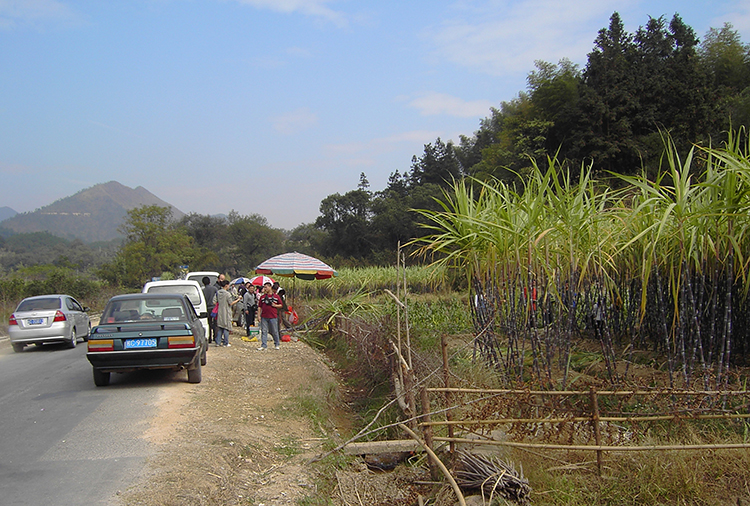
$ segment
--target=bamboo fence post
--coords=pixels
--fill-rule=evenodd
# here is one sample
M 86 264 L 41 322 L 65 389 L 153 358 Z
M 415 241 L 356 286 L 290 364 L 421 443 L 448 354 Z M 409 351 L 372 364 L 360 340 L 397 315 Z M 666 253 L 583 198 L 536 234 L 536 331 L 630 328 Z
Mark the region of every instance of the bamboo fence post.
M 398 241 L 397 252 L 396 275 L 396 299 L 400 301 L 400 262 L 401 252 L 400 254 L 401 243 L 402 242 Z M 397 305 L 397 341 L 399 348 L 399 352 L 401 345 L 401 322 L 400 307 L 401 306 Z
M 597 392 L 592 385 L 590 388 L 590 397 L 592 413 L 591 421 L 593 427 L 596 445 L 601 447 L 601 442 L 600 417 L 598 403 Z M 602 477 L 602 460 L 603 454 L 602 450 L 596 450 L 597 465 L 599 477 Z
M 401 243 L 399 239 L 397 249 L 396 278 L 396 293 L 395 298 L 397 302 L 396 306 L 397 312 L 397 350 L 400 355 L 402 352 L 401 329 L 401 310 L 402 304 L 400 300 L 400 269 L 401 247 Z M 404 378 L 400 368 L 399 369 L 398 376 L 403 386 L 404 383 Z
M 408 423 L 411 429 L 417 428 L 417 423 L 416 416 L 417 414 L 415 390 L 415 379 L 413 370 L 403 366 L 404 370 L 404 389 L 408 411 L 405 415 L 409 418 Z
M 422 387 L 420 392 L 421 394 L 421 400 L 423 416 L 423 420 L 426 422 L 431 422 L 431 408 L 430 406 L 429 395 L 426 388 Z M 422 427 L 425 444 L 432 450 L 434 450 L 433 437 L 433 431 L 432 426 L 428 425 Z M 437 480 L 440 474 L 438 466 L 430 455 L 429 462 L 430 472 L 432 480 Z
M 403 282 L 404 316 L 405 334 L 406 338 L 407 354 L 407 361 L 411 370 L 413 368 L 411 348 L 410 333 L 410 327 L 408 306 L 406 302 L 407 298 L 408 291 L 407 286 L 406 269 L 405 260 L 405 254 L 403 257 L 402 274 L 403 272 Z
M 443 370 L 445 389 L 450 388 L 450 375 L 447 348 L 447 336 L 444 332 L 441 336 L 441 341 L 443 365 Z M 445 391 L 446 406 L 452 406 L 452 396 L 451 392 Z M 452 440 L 449 447 L 451 459 L 455 459 L 455 444 Z M 448 435 L 450 439 L 454 438 L 454 428 L 452 424 L 448 424 Z M 446 421 L 453 421 L 452 410 L 448 409 L 446 412 Z

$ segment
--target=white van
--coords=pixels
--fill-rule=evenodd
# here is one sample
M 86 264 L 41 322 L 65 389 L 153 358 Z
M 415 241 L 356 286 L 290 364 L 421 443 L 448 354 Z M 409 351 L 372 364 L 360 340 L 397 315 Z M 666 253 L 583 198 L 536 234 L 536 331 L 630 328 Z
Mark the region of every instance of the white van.
M 186 280 L 193 280 L 199 283 L 201 288 L 204 286 L 202 280 L 204 276 L 209 278 L 209 284 L 213 285 L 216 281 L 218 279 L 219 273 L 214 271 L 194 271 L 192 272 L 188 272 L 186 276 Z
M 187 295 L 200 319 L 205 331 L 205 335 L 208 336 L 208 313 L 207 305 L 201 285 L 197 281 L 191 280 L 168 280 L 164 281 L 154 281 L 146 283 L 141 291 L 144 293 L 154 293 Z

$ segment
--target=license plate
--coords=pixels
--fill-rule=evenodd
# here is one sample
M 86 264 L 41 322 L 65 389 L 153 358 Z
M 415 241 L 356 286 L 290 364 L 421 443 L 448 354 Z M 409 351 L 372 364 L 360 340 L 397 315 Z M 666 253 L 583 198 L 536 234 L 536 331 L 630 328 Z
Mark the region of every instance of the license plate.
M 45 320 L 44 318 L 39 318 L 35 319 L 28 319 L 27 321 L 29 325 L 39 325 L 44 324 Z
M 155 348 L 157 345 L 157 338 L 140 338 L 138 339 L 129 339 L 125 341 L 124 349 L 149 348 Z

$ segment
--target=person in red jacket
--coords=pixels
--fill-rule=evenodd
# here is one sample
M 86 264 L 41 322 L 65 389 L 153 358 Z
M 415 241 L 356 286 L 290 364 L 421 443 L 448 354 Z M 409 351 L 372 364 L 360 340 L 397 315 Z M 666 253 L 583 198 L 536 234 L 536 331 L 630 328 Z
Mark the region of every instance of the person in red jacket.
M 263 287 L 263 291 L 259 301 L 259 306 L 261 313 L 260 327 L 261 329 L 261 347 L 257 349 L 262 351 L 267 349 L 268 332 L 271 331 L 274 341 L 275 349 L 280 349 L 280 339 L 278 325 L 278 309 L 283 307 L 282 301 L 278 295 L 273 292 L 271 283 L 265 283 Z

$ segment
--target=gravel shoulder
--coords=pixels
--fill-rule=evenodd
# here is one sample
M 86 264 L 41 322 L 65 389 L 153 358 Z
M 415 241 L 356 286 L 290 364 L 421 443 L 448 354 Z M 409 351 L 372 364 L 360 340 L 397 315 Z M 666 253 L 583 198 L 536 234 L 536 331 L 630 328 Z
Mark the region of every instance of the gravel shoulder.
M 121 494 L 118 501 L 121 506 L 148 505 L 275 505 L 296 504 L 303 498 L 316 496 L 316 477 L 314 468 L 306 463 L 322 451 L 323 442 L 338 435 L 329 417 L 339 390 L 338 380 L 321 355 L 302 342 L 282 343 L 280 350 L 257 351 L 258 343 L 242 341 L 238 332 L 232 331 L 229 348 L 210 346 L 201 384 L 191 385 L 186 382 L 166 390 L 158 402 L 158 414 L 143 437 L 157 447 L 157 455 L 150 460 L 137 482 Z

